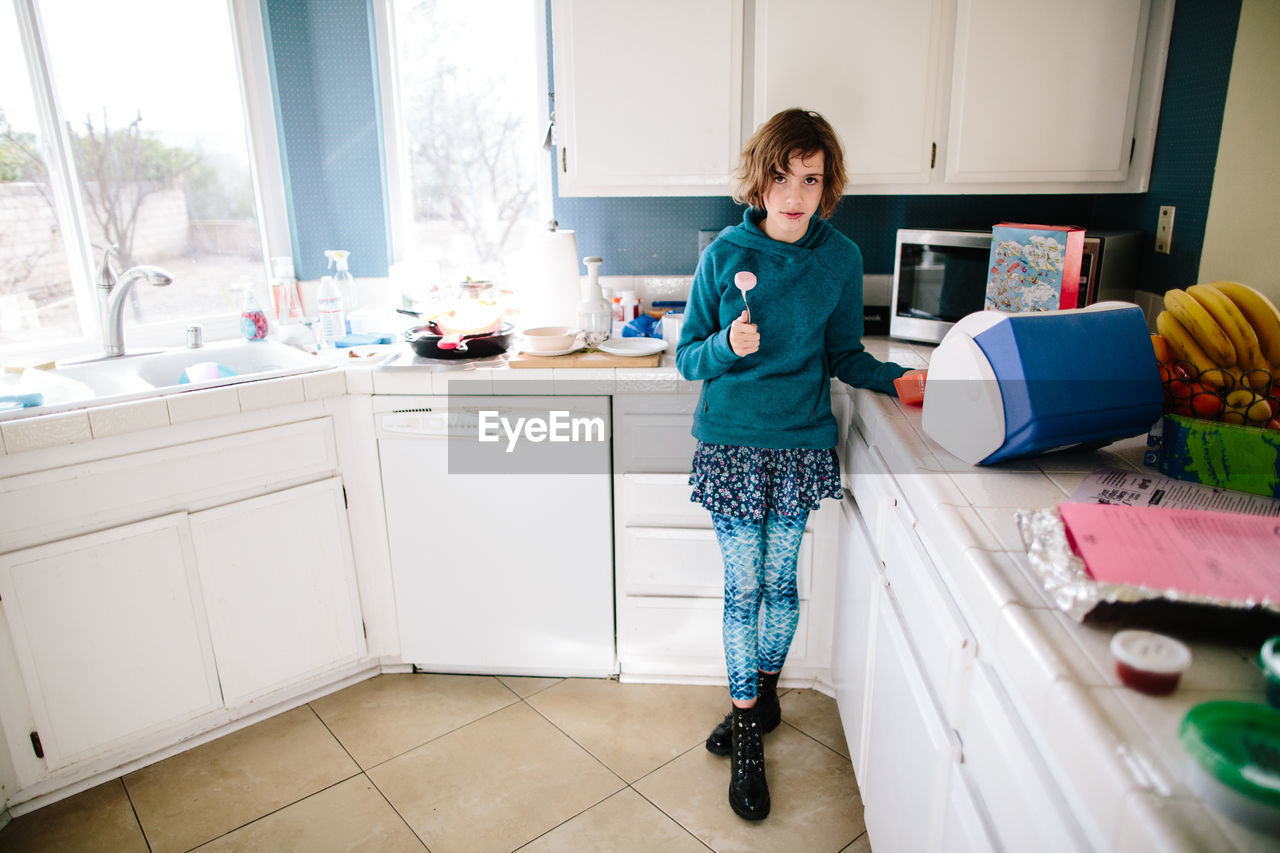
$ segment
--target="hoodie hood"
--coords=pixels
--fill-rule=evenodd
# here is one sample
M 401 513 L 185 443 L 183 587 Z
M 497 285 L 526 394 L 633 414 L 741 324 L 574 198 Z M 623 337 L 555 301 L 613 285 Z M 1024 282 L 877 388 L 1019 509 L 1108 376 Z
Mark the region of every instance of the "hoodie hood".
M 818 248 L 826 243 L 834 232 L 833 226 L 816 214 L 811 217 L 808 228 L 804 236 L 794 243 L 787 243 L 775 240 L 767 236 L 759 226 L 767 215 L 765 211 L 749 207 L 744 211 L 742 223 L 725 229 L 720 236 L 735 244 L 751 249 L 781 256 L 790 256 Z

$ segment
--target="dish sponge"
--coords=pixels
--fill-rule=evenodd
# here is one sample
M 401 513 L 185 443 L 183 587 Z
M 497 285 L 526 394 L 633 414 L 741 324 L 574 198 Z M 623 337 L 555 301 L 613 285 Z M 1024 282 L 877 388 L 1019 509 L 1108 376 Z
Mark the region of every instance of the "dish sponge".
M 214 362 L 201 362 L 189 366 L 183 372 L 179 379 L 179 384 L 186 384 L 210 381 L 220 378 L 231 377 L 238 375 L 236 371 L 224 365 Z

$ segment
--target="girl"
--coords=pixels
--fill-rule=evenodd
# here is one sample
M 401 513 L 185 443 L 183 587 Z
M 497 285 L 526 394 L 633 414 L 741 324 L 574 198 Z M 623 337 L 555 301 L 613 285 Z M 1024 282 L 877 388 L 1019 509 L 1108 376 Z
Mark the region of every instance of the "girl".
M 725 566 L 723 636 L 733 709 L 705 742 L 709 752 L 733 755 L 728 799 L 736 814 L 753 821 L 767 817 L 770 806 L 761 737 L 781 722 L 776 684 L 797 624 L 796 559 L 808 515 L 824 497 L 841 498 L 836 452 L 837 428 L 830 404 L 830 377 L 894 395 L 893 380 L 907 369 L 877 360 L 863 349 L 862 257 L 857 246 L 825 221 L 843 193 L 845 178 L 842 146 L 829 123 L 816 113 L 792 108 L 774 116 L 754 133 L 743 152 L 733 199 L 749 205 L 741 224 L 725 229 L 702 255 L 695 276 L 675 360 L 684 379 L 704 381 L 692 431 L 698 440 L 690 480 L 694 500 L 710 510 Z M 748 291 L 735 286 L 736 274 L 754 273 L 756 285 Z

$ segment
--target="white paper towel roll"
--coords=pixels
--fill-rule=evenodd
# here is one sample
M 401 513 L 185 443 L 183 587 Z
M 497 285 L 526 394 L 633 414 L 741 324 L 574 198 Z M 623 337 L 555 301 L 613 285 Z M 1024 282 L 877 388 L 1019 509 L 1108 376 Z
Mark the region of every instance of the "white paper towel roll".
M 579 262 L 575 234 L 571 229 L 541 232 L 523 248 L 509 256 L 506 263 L 508 280 L 520 312 L 518 322 L 521 329 L 549 325 L 575 326 L 576 322 L 576 305 L 580 298 Z

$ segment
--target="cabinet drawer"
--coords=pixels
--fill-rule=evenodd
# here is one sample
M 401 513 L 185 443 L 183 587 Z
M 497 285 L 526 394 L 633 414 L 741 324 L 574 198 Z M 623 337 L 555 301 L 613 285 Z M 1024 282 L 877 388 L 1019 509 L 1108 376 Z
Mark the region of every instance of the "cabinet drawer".
M 698 400 L 696 394 L 668 394 L 664 395 L 618 395 L 614 399 L 615 447 L 615 473 L 689 473 L 696 443 L 691 433 L 693 412 Z
M 976 789 L 982 792 L 982 798 L 1001 846 L 1008 850 L 1080 850 L 1091 849 L 1083 830 L 1075 821 L 1033 740 L 991 668 L 982 661 L 973 666 L 961 735 L 964 766 Z
M 629 662 L 643 661 L 646 668 L 661 668 L 661 662 L 673 659 L 703 659 L 719 674 L 725 673 L 723 642 L 722 600 L 707 598 L 626 598 L 618 615 L 618 656 L 625 675 Z M 789 659 L 799 660 L 806 657 L 809 613 L 808 602 L 801 601 L 797 628 L 788 655 Z
M 900 500 L 896 505 L 887 509 L 882 552 L 885 574 L 900 606 L 927 680 L 944 710 L 951 712 L 957 709 L 977 650 L 977 643 L 924 549 L 914 529 L 914 521 Z
M 846 441 L 843 464 L 849 488 L 863 516 L 875 548 L 881 551 L 883 539 L 883 512 L 887 504 L 891 502 L 895 490 L 887 467 L 877 452 L 867 444 L 858 429 L 851 427 Z
M 618 479 L 618 512 L 623 524 L 629 526 L 654 526 L 711 528 L 711 515 L 706 509 L 690 500 L 692 488 L 688 483 L 688 474 L 625 474 Z
M 0 486 L 0 516 L 6 523 L 0 531 L 0 553 L 96 529 L 103 529 L 177 510 L 196 511 L 244 497 L 304 483 L 337 471 L 337 458 L 332 419 L 325 417 L 184 444 L 176 445 L 8 478 Z
M 624 593 L 629 596 L 694 596 L 715 599 L 718 603 L 723 597 L 723 562 L 715 531 L 708 529 L 649 528 L 630 528 L 624 528 L 620 550 Z M 808 599 L 813 549 L 813 533 L 806 531 L 802 537 L 797 566 L 797 585 L 799 598 Z

